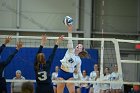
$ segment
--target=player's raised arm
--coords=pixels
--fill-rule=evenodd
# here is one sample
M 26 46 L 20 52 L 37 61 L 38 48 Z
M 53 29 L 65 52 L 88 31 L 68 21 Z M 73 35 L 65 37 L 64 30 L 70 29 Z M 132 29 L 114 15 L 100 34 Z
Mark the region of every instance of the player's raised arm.
M 3 66 L 7 66 L 11 61 L 16 54 L 20 48 L 22 48 L 23 43 L 20 41 L 18 42 L 17 42 L 15 51 L 8 57 L 6 61 L 3 62 Z
M 67 26 L 68 30 L 68 37 L 72 38 L 72 33 L 73 27 L 74 26 L 71 25 Z M 69 50 L 70 49 L 73 49 L 73 43 L 72 39 L 69 39 L 68 42 L 67 46 Z
M 42 35 L 41 43 L 39 48 L 37 54 L 40 53 L 41 53 L 42 49 L 45 45 L 47 41 L 47 37 L 45 33 L 44 35 Z
M 0 54 L 1 54 L 3 50 L 6 46 L 6 44 L 8 44 L 12 39 L 12 37 L 10 36 L 8 36 L 6 37 L 4 42 L 0 48 Z

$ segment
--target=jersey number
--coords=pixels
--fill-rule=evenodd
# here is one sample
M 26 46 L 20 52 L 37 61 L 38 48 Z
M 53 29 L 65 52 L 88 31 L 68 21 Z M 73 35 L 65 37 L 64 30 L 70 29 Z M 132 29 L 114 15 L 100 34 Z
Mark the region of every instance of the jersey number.
M 47 79 L 47 72 L 45 71 L 41 71 L 43 72 L 38 72 L 39 77 L 37 78 L 41 81 L 43 81 Z

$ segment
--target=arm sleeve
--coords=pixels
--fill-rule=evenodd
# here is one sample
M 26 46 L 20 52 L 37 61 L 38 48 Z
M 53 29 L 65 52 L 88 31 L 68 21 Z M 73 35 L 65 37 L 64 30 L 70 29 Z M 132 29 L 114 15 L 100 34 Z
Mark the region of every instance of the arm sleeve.
M 3 44 L 2 45 L 0 48 L 0 54 L 1 54 L 3 50 L 6 46 Z
M 40 46 L 37 53 L 35 59 L 35 63 L 37 60 L 37 55 L 42 52 L 43 46 L 41 44 Z
M 58 47 L 58 45 L 55 45 L 51 54 L 49 57 L 48 62 L 51 67 L 51 64 L 53 61 L 55 54 L 56 51 Z
M 69 51 L 69 52 L 73 50 L 73 42 L 70 38 L 68 41 L 67 47 Z M 68 32 L 68 37 L 71 37 L 72 39 L 72 33 Z
M 3 62 L 3 65 L 4 67 L 8 65 L 14 57 L 18 51 L 17 49 L 6 59 L 7 60 Z
M 42 52 L 43 46 L 41 44 L 40 46 L 36 55 L 37 55 L 37 54 Z

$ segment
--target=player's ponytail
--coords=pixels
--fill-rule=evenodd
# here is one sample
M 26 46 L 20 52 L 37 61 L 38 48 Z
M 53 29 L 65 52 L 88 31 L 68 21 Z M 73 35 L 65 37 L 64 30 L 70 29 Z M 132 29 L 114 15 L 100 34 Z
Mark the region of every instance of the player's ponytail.
M 87 51 L 86 51 L 84 47 L 83 47 L 82 51 L 77 55 L 81 58 L 90 58 L 90 56 Z

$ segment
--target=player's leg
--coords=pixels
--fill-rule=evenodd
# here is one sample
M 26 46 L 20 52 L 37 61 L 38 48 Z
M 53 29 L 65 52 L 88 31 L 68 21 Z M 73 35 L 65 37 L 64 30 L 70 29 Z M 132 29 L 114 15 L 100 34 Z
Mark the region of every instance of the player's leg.
M 57 93 L 63 93 L 65 85 L 65 83 L 57 83 Z M 65 80 L 62 78 L 58 78 L 58 80 Z
M 89 93 L 94 93 L 93 89 L 93 85 L 90 85 Z
M 80 87 L 77 86 L 75 89 L 76 92 L 74 93 L 81 93 L 81 91 Z
M 54 93 L 57 93 L 57 85 L 53 85 L 53 87 Z
M 75 93 L 75 84 L 73 83 L 67 83 L 66 85 L 69 91 L 69 93 Z M 69 80 L 73 80 L 73 78 L 69 78 L 71 79 L 67 79 Z

